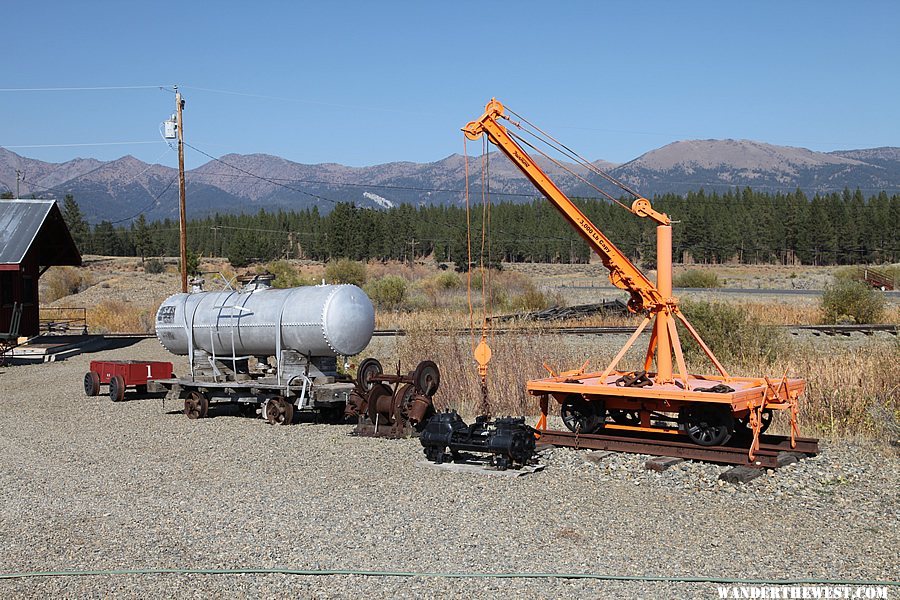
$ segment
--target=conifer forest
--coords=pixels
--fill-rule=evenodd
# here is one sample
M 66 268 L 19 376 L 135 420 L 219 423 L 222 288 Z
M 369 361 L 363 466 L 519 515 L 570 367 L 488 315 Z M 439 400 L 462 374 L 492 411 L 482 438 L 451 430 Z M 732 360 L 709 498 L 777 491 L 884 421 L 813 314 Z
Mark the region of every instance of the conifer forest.
M 294 212 L 258 212 L 254 214 L 217 214 L 188 221 L 188 249 L 197 256 L 225 256 L 236 266 L 279 258 L 303 258 L 317 260 L 344 257 L 357 260 L 409 260 L 431 255 L 437 260 L 464 267 L 468 259 L 466 235 L 470 236 L 473 255 L 491 262 L 588 262 L 589 248 L 546 200 L 538 198 L 524 204 L 502 203 L 484 206 L 399 206 L 385 210 L 362 209 L 350 203 L 337 203 L 327 212 L 314 207 Z M 722 193 L 691 192 L 685 195 L 665 194 L 652 199 L 655 209 L 669 214 L 674 223 L 674 257 L 676 261 L 707 263 L 790 264 L 825 265 L 900 262 L 900 195 L 879 194 L 866 197 L 858 190 L 808 196 L 801 191 L 772 194 L 746 188 Z M 64 215 L 82 253 L 145 257 L 178 255 L 178 220 L 146 221 L 142 215 L 127 225 L 115 225 L 111 220 L 88 226 L 75 200 L 70 195 L 63 204 Z M 578 206 L 619 248 L 640 264 L 653 264 L 655 243 L 653 223 L 603 199 L 576 199 Z

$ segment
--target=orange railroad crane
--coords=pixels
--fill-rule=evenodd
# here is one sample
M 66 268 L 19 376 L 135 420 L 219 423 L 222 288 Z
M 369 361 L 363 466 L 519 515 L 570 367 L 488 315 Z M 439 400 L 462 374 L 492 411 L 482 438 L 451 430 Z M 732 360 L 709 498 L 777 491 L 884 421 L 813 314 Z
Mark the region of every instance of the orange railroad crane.
M 506 115 L 503 104 L 492 99 L 479 119 L 468 123 L 462 131 L 469 140 L 478 140 L 484 135 L 510 159 L 586 241 L 608 270 L 611 284 L 631 294 L 628 306 L 632 312 L 644 315 L 644 319 L 625 345 L 602 372 L 586 372 L 588 362 L 581 369 L 555 374 L 548 367 L 551 377 L 527 381 L 526 391 L 540 398 L 541 415 L 537 428 L 546 431 L 550 397 L 558 401 L 563 422 L 573 432 L 589 434 L 602 428 L 687 435 L 693 442 L 706 446 L 724 445 L 736 431 L 752 434 L 751 459 L 758 447 L 759 437 L 769 426 L 774 410 L 790 410 L 792 447 L 797 433 L 798 398 L 805 388 L 805 380 L 787 378 L 786 374 L 779 379 L 730 376 L 679 309 L 677 299 L 672 296 L 672 231 L 670 217 L 653 209 L 650 202 L 605 174 L 600 174 L 637 197 L 628 209 L 637 216 L 649 218 L 657 223 L 657 281 L 655 285 L 596 227 L 541 169 L 500 121 L 519 126 Z M 718 371 L 719 375 L 695 375 L 687 372 L 675 321 L 680 322 L 702 349 Z M 642 372 L 616 371 L 616 366 L 651 321 L 653 326 Z M 678 368 L 677 374 L 673 372 L 673 355 Z M 651 372 L 655 356 L 656 372 Z

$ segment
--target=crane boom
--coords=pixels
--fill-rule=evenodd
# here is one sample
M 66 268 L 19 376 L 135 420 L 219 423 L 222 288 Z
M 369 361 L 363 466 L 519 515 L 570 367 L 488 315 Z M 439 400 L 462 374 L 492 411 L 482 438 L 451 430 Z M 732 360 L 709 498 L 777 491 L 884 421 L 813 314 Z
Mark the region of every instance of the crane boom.
M 510 135 L 497 119 L 506 118 L 503 105 L 493 98 L 487 105 L 484 113 L 478 120 L 468 123 L 463 131 L 468 139 L 477 140 L 484 134 L 518 167 L 539 191 L 550 201 L 597 254 L 609 272 L 609 280 L 613 285 L 630 293 L 629 307 L 633 312 L 640 313 L 665 304 L 666 300 L 654 284 L 627 258 L 555 184 Z M 669 217 L 653 210 L 646 199 L 638 198 L 632 206 L 632 212 L 640 216 L 647 216 L 662 224 L 669 225 Z

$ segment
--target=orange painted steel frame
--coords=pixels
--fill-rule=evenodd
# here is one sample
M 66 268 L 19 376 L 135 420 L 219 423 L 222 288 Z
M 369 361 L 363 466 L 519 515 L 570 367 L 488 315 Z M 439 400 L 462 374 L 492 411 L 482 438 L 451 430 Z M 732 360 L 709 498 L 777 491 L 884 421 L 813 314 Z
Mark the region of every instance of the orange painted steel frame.
M 677 412 L 682 406 L 693 403 L 729 404 L 735 417 L 748 418 L 754 431 L 754 438 L 758 439 L 760 414 L 763 409 L 791 409 L 792 433 L 796 428 L 796 399 L 805 389 L 805 380 L 783 378 L 776 388 L 767 378 L 739 378 L 731 377 L 678 308 L 677 298 L 672 297 L 672 233 L 670 217 L 654 210 L 647 199 L 638 197 L 629 209 L 636 215 L 650 218 L 657 223 L 657 281 L 655 285 L 580 211 L 509 134 L 499 120 L 509 120 L 501 103 L 492 98 L 480 119 L 468 123 L 462 131 L 469 140 L 477 140 L 484 135 L 511 160 L 587 242 L 608 270 L 611 284 L 630 293 L 628 305 L 632 312 L 646 314 L 643 322 L 603 372 L 586 374 L 581 370 L 527 382 L 526 389 L 531 394 L 541 396 L 542 415 L 537 429 L 546 429 L 546 418 L 549 408 L 545 397 L 552 396 L 560 403 L 569 395 L 576 394 L 587 400 L 603 399 L 607 409 L 640 410 L 641 426 L 606 425 L 617 428 L 642 430 L 650 429 L 651 412 Z M 649 371 L 655 355 L 657 368 L 653 375 L 653 389 L 618 387 L 614 381 L 627 372 L 613 370 L 652 319 L 653 328 L 644 363 L 645 370 Z M 719 372 L 720 376 L 688 375 L 675 321 L 681 322 Z M 736 391 L 727 393 L 693 392 L 697 385 L 726 383 Z M 677 381 L 674 376 L 672 360 L 673 354 L 679 370 Z

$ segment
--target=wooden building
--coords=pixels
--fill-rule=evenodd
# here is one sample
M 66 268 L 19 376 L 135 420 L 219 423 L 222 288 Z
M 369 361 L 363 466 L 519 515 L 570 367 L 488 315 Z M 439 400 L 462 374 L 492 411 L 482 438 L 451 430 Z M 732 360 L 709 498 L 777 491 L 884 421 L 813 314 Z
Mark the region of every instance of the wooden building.
M 9 332 L 15 309 L 21 305 L 21 316 L 18 335 L 25 338 L 39 334 L 39 277 L 51 266 L 63 265 L 80 266 L 82 261 L 80 254 L 58 207 L 54 200 L 0 200 L 0 332 Z

